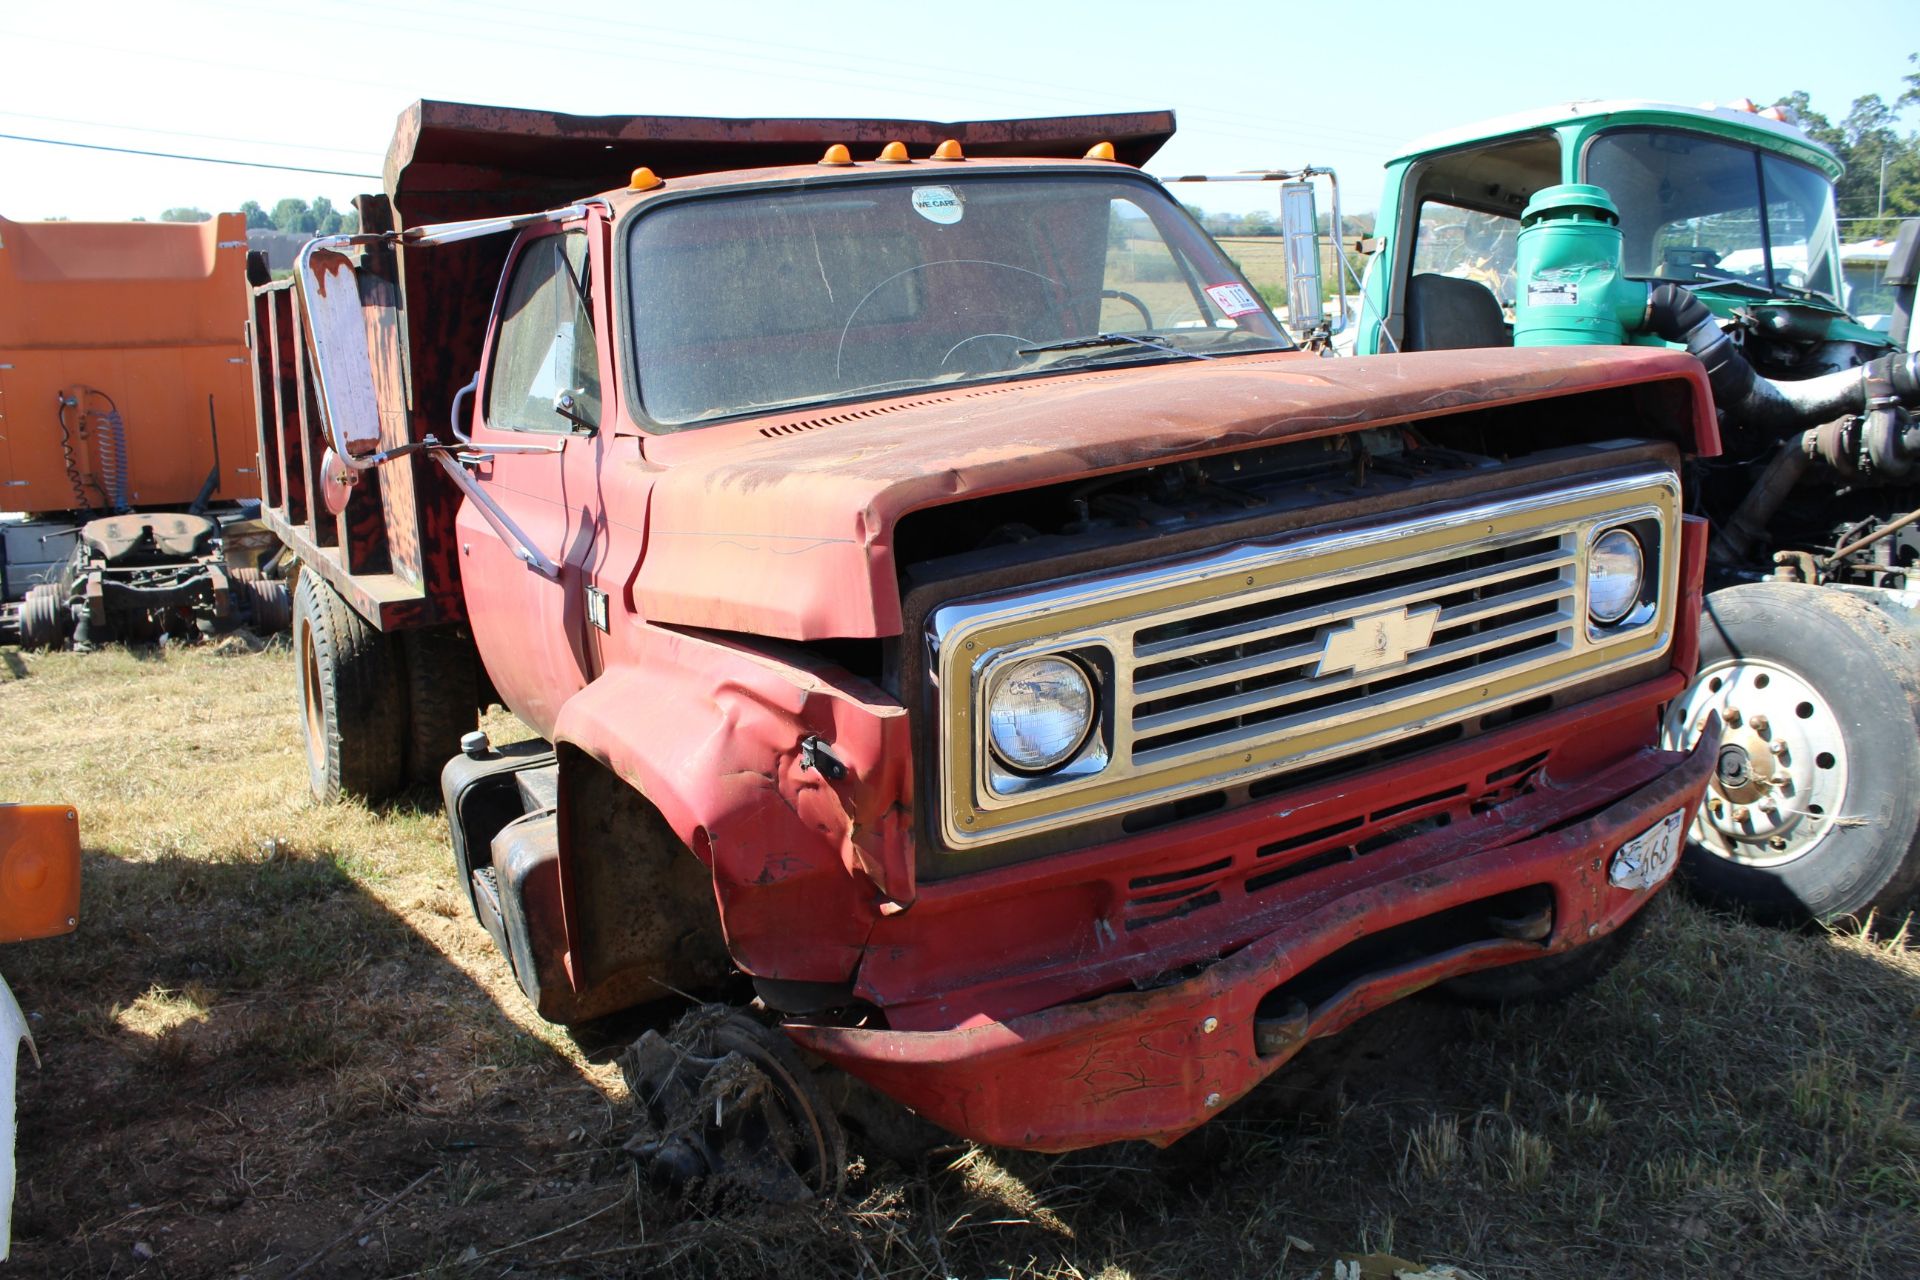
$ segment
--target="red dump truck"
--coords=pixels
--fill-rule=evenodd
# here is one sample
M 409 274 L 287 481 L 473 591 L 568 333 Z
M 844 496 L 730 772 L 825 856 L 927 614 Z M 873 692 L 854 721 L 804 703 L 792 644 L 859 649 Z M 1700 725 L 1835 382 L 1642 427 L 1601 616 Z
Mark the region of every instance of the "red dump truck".
M 821 1191 L 839 1178 L 841 1139 L 813 1071 L 832 1063 L 962 1136 L 1053 1151 L 1136 1137 L 1167 1143 L 1220 1113 L 1311 1040 L 1440 981 L 1485 998 L 1552 993 L 1600 973 L 1669 872 L 1717 751 L 1717 720 L 1685 754 L 1658 748 L 1660 715 L 1695 667 L 1704 527 L 1685 513 L 1682 463 L 1718 448 L 1705 376 L 1686 354 L 1642 349 L 1483 350 L 1330 362 L 1299 349 L 1193 219 L 1139 165 L 1172 133 L 1170 113 L 990 122 L 592 118 L 422 102 L 401 116 L 381 195 L 361 199 L 363 233 L 310 243 L 294 280 L 255 291 L 255 349 L 268 518 L 300 559 L 294 623 L 314 792 L 377 796 L 416 778 L 442 781 L 459 883 L 542 1015 L 570 1023 L 689 993 L 709 1002 L 628 1052 L 640 1156 L 675 1174 L 752 1169 L 770 1190 Z M 497 751 L 470 730 L 496 699 L 539 736 Z

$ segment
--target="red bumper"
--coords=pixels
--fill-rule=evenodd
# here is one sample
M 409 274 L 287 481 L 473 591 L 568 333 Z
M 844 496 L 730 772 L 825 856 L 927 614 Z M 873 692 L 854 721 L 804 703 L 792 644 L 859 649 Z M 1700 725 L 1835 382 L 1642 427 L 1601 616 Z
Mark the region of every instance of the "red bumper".
M 1697 807 L 1717 752 L 1717 733 L 1708 733 L 1689 755 L 1648 750 L 1633 755 L 1580 789 L 1582 820 L 1500 845 L 1434 839 L 1385 865 L 1360 869 L 1279 909 L 1264 935 L 1184 981 L 949 1030 L 905 1031 L 788 1024 L 794 1040 L 957 1134 L 996 1145 L 1059 1152 L 1132 1138 L 1169 1143 L 1218 1114 L 1314 1038 L 1333 1034 L 1367 1013 L 1448 977 L 1574 948 L 1616 929 L 1646 904 L 1651 892 L 1614 888 L 1606 874 L 1613 851 L 1672 812 Z M 1389 929 L 1406 936 L 1449 912 L 1470 916 L 1481 901 L 1540 886 L 1552 895 L 1553 930 L 1543 943 L 1492 937 L 1446 944 L 1410 958 L 1383 946 Z M 1308 995 L 1306 1019 L 1267 1025 L 1264 1053 L 1256 1043 L 1256 1022 L 1288 1004 L 1295 989 Z

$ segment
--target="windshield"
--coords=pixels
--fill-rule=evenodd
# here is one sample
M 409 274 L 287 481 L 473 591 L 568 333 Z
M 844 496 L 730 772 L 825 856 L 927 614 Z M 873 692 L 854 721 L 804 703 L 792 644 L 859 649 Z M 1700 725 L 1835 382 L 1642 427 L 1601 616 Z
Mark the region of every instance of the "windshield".
M 1588 152 L 1586 181 L 1605 187 L 1619 208 L 1627 275 L 1695 283 L 1743 282 L 1772 293 L 1808 292 L 1838 304 L 1836 269 L 1838 246 L 1831 184 L 1814 169 L 1747 146 L 1669 129 L 1611 131 L 1595 139 Z
M 669 202 L 632 219 L 627 258 L 634 365 L 645 414 L 658 425 L 684 425 L 748 412 L 1099 363 L 1162 361 L 1282 348 L 1291 344 L 1241 275 L 1163 191 L 1143 181 L 1060 174 L 966 177 L 943 171 L 825 187 L 790 187 Z

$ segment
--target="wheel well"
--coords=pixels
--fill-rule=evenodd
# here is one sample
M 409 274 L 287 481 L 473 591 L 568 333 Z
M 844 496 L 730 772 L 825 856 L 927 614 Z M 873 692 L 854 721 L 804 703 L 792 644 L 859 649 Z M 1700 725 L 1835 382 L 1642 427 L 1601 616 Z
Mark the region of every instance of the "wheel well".
M 585 1001 L 610 1008 L 646 1002 L 676 992 L 696 994 L 714 988 L 733 971 L 723 937 L 710 871 L 680 839 L 655 804 L 606 766 L 577 747 L 557 744 L 559 815 L 569 941 L 574 977 Z

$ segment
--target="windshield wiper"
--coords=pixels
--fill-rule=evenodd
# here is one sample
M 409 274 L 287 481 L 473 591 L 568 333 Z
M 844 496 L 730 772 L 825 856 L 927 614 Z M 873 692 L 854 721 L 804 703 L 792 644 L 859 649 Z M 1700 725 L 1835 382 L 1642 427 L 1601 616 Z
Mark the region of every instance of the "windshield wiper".
M 1157 335 L 1138 335 L 1119 333 L 1098 333 L 1092 335 L 1063 339 L 1018 349 L 1016 354 L 1026 356 L 1052 352 L 1126 345 L 1132 345 L 1165 352 L 1185 358 L 1198 359 L 1215 359 L 1211 355 L 1174 346 Z

